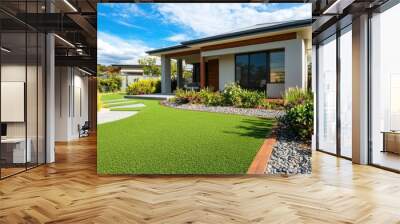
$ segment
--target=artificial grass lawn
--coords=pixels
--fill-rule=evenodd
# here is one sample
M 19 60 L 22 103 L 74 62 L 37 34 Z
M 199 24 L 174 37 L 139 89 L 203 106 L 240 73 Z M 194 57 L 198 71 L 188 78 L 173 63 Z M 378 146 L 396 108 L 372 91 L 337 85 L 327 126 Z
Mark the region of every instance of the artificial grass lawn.
M 124 110 L 133 110 L 140 111 L 135 115 L 125 119 L 109 123 L 98 125 L 97 156 L 97 168 L 99 174 L 244 174 L 247 170 L 275 121 L 274 120 L 243 116 L 182 110 L 161 106 L 157 100 L 142 100 L 136 99 L 136 103 L 143 103 L 147 107 L 137 108 L 124 108 Z M 116 99 L 122 95 L 115 96 L 103 96 L 102 100 Z

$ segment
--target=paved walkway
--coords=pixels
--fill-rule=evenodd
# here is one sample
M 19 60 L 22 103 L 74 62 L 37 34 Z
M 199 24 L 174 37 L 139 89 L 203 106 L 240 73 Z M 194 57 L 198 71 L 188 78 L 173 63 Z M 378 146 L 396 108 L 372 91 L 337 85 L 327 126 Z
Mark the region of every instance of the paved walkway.
M 110 111 L 109 109 L 103 108 L 98 113 L 98 124 L 102 124 L 119 120 L 132 116 L 138 113 L 137 111 Z
M 128 98 L 139 99 L 152 99 L 165 100 L 171 98 L 175 96 L 174 94 L 146 94 L 142 95 L 127 95 L 123 97 L 130 99 Z
M 145 105 L 141 103 L 136 103 L 138 104 L 131 104 L 127 105 L 115 106 L 110 109 L 114 109 L 129 108 L 136 108 L 145 107 Z

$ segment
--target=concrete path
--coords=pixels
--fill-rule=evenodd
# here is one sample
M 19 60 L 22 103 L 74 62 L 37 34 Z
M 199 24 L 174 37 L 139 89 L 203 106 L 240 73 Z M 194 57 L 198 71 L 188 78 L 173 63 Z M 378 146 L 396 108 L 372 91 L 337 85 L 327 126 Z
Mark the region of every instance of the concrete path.
M 123 105 L 119 106 L 113 106 L 109 109 L 113 109 L 128 108 L 136 108 L 145 107 L 145 105 L 141 103 L 138 103 L 136 104 Z
M 138 113 L 137 111 L 110 111 L 110 110 L 106 108 L 102 108 L 101 111 L 99 111 L 97 115 L 98 119 L 97 123 L 100 124 L 102 124 L 119 120 L 132 116 Z
M 175 96 L 176 95 L 170 94 L 146 94 L 142 95 L 128 95 L 124 96 L 125 98 L 130 99 L 151 99 L 166 100 Z

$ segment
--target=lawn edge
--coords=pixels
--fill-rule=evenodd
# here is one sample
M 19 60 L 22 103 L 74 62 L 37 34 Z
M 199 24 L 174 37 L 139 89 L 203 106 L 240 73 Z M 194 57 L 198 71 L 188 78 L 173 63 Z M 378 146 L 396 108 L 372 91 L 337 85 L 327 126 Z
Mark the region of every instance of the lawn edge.
M 265 174 L 268 162 L 271 156 L 273 149 L 273 148 L 277 141 L 275 132 L 273 127 L 271 134 L 264 140 L 264 141 L 256 155 L 253 160 L 247 172 L 247 174 Z

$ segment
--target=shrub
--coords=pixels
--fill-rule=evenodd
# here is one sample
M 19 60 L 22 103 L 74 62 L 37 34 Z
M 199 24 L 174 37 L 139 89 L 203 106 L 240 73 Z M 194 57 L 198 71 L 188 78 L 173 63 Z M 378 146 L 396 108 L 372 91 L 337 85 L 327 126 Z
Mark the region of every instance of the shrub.
M 306 101 L 313 100 L 313 96 L 311 92 L 306 90 L 300 89 L 302 88 L 290 88 L 285 92 L 284 97 L 284 102 L 285 106 L 291 107 L 292 106 L 305 103 Z
M 101 100 L 101 96 L 99 92 L 97 92 L 97 111 L 100 111 L 102 108 L 103 104 Z
M 226 84 L 222 93 L 223 98 L 226 105 L 241 105 L 241 96 L 242 90 L 240 86 L 236 83 L 228 83 L 230 84 Z
M 189 90 L 177 89 L 175 95 L 175 102 L 178 104 L 184 104 L 188 103 L 197 104 L 201 103 L 201 100 L 199 92 L 196 92 L 192 90 Z
M 205 89 L 200 90 L 199 95 L 201 103 L 206 105 L 209 106 L 220 106 L 224 105 L 224 99 L 222 95 L 218 92 L 214 92 L 207 88 Z
M 135 82 L 130 84 L 127 89 L 127 93 L 130 95 L 139 95 L 146 94 L 157 93 L 161 92 L 161 81 L 158 79 L 142 79 L 144 80 L 139 80 Z
M 259 107 L 263 105 L 263 100 L 266 96 L 265 97 L 265 93 L 259 91 L 255 91 L 243 89 L 236 83 L 231 83 L 226 85 L 222 93 L 222 96 L 226 105 L 229 105 L 237 107 L 241 107 L 250 108 Z
M 192 103 L 193 104 L 204 104 L 210 106 L 223 106 L 225 105 L 230 106 L 250 108 L 261 107 L 263 104 L 263 99 L 265 98 L 265 94 L 261 92 L 242 89 L 240 86 L 234 83 L 226 85 L 223 92 L 215 92 L 208 88 L 203 89 L 198 92 L 179 89 L 176 92 L 175 102 L 178 104 Z
M 310 142 L 313 131 L 313 98 L 312 94 L 308 91 L 303 90 L 295 88 L 297 89 L 289 89 L 285 94 L 285 115 L 279 118 L 279 122 L 284 129 L 294 137 L 304 141 Z
M 99 78 L 98 86 L 98 90 L 102 92 L 115 92 L 120 90 L 121 88 L 122 83 L 122 79 L 120 75 L 112 74 L 114 75 L 109 75 L 108 78 Z
M 284 109 L 284 105 L 283 100 L 277 99 L 264 99 L 263 104 L 262 102 L 262 107 L 266 109 L 276 110 L 280 110 Z
M 248 108 L 253 108 L 257 107 L 262 106 L 264 97 L 265 94 L 263 93 L 258 91 L 242 90 L 240 94 L 240 101 L 241 101 L 239 105 L 235 105 L 233 106 Z

